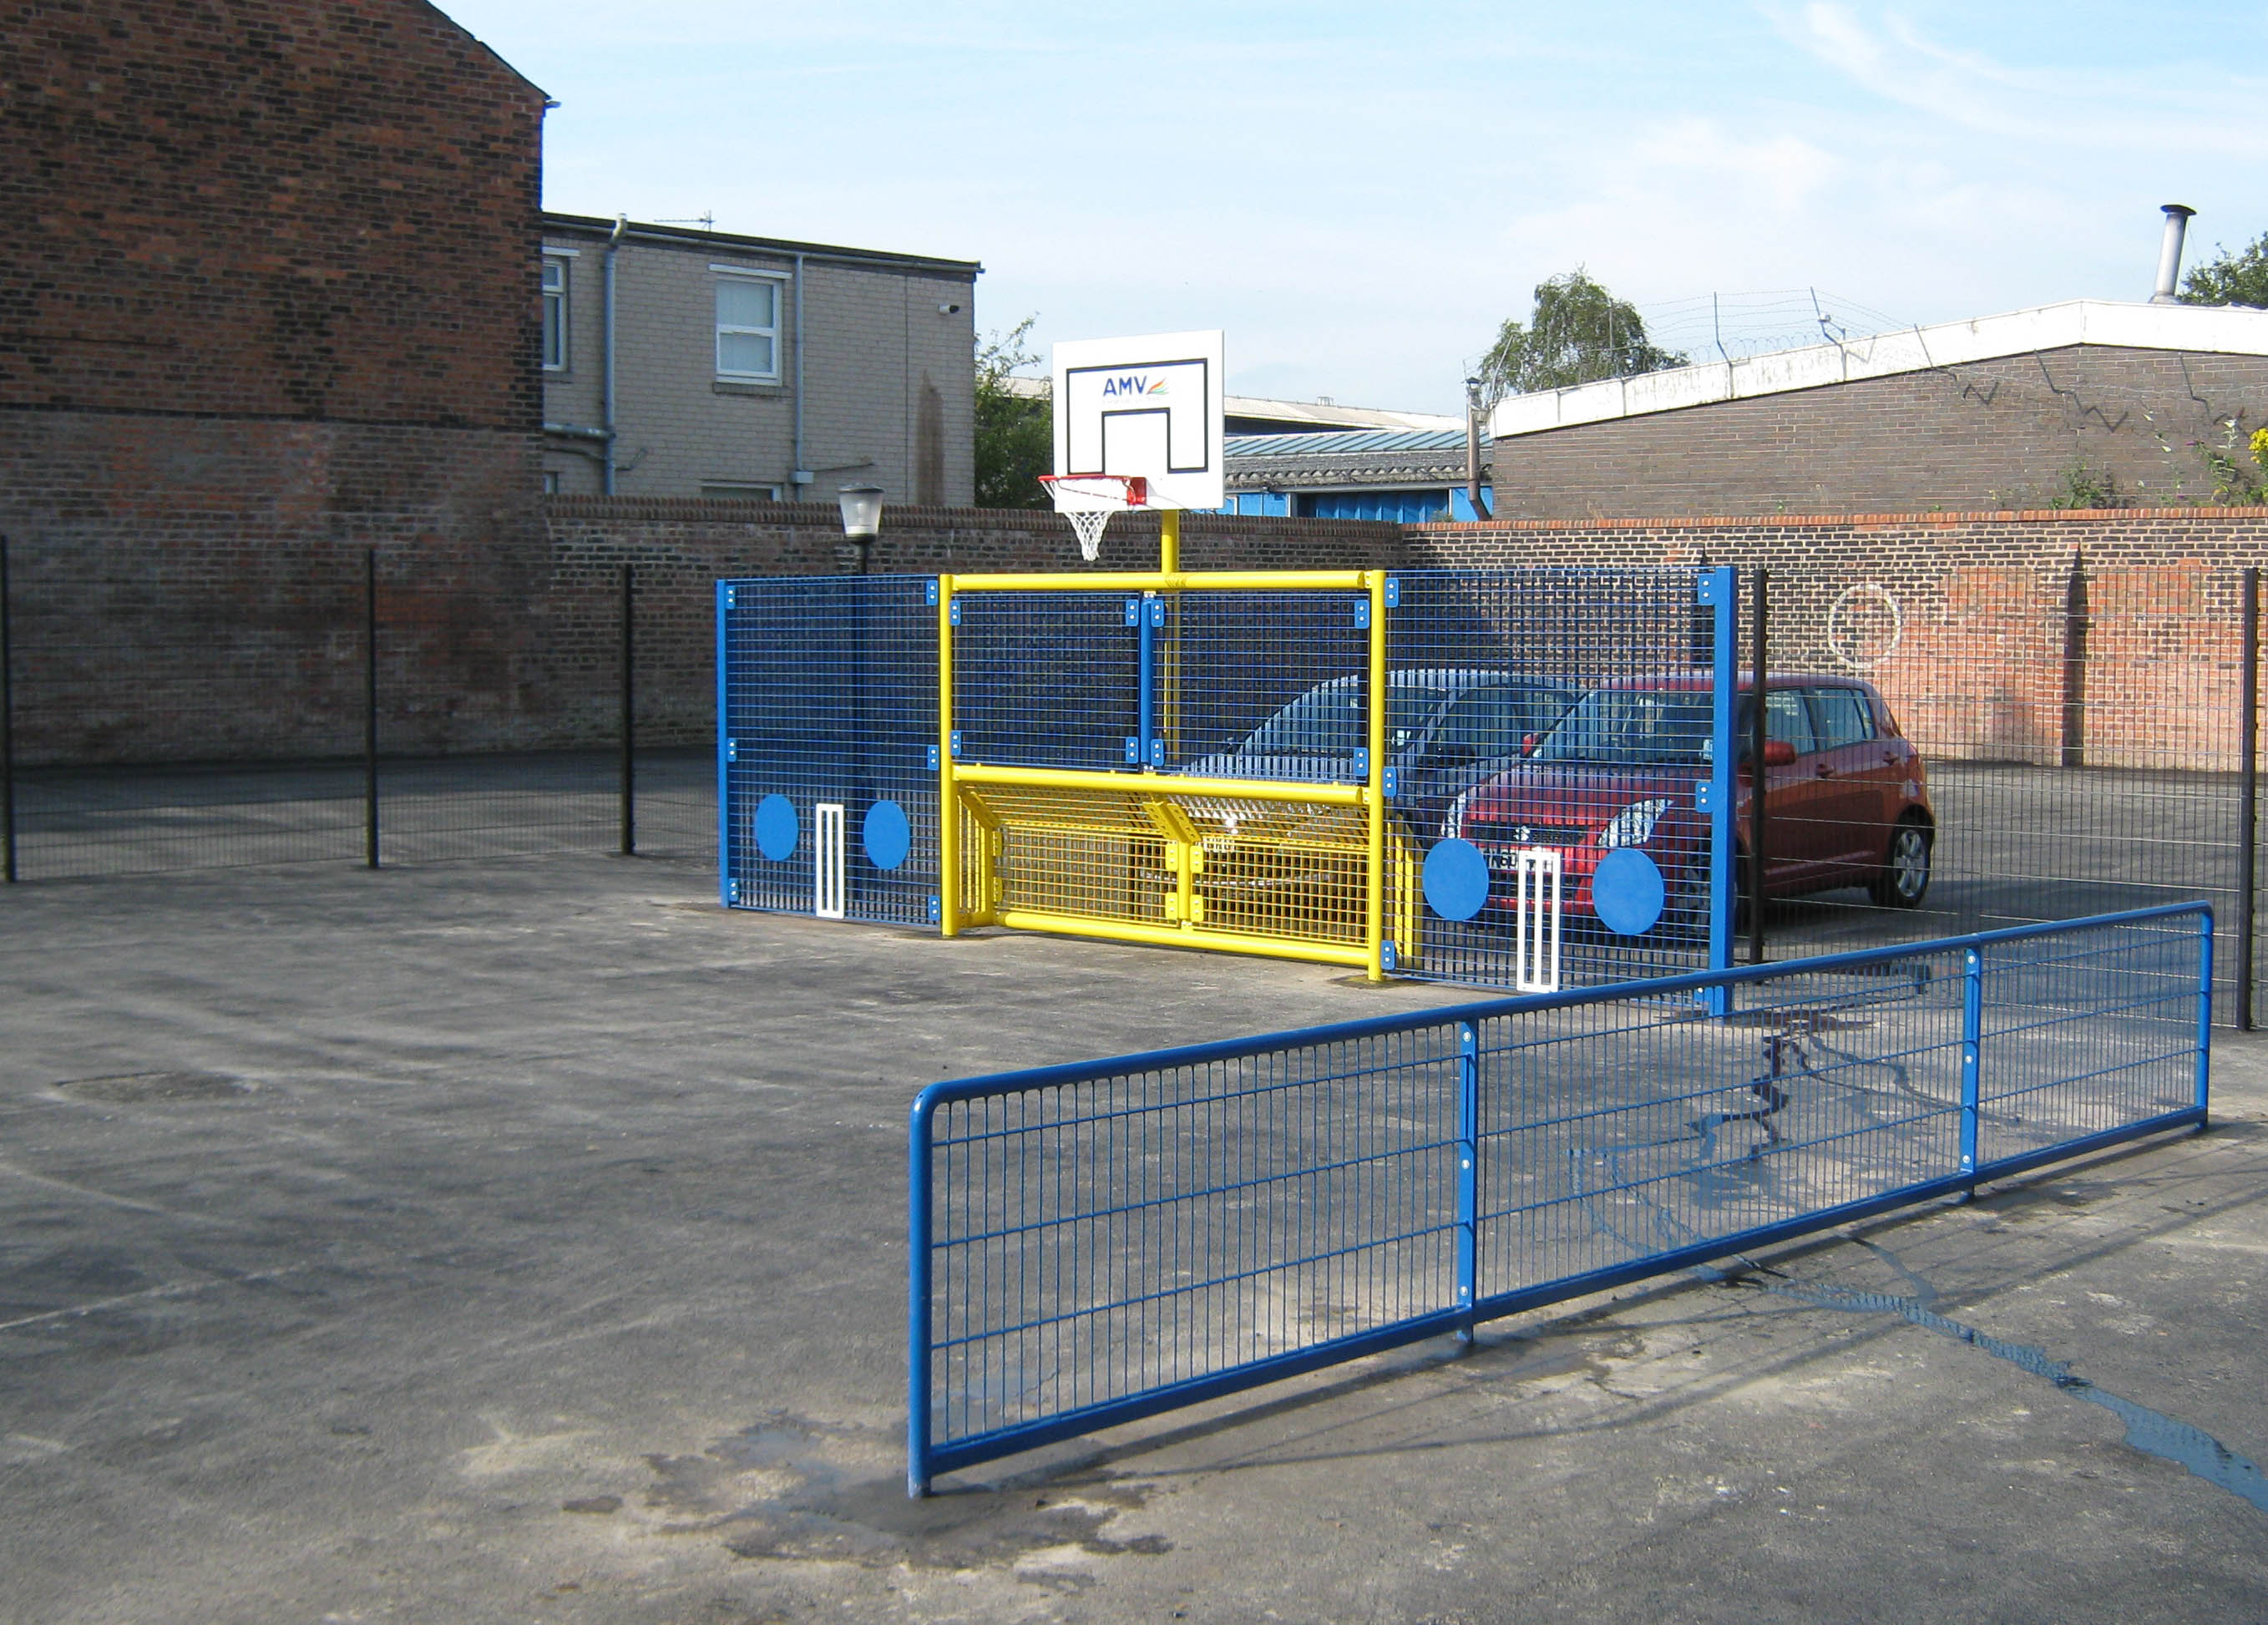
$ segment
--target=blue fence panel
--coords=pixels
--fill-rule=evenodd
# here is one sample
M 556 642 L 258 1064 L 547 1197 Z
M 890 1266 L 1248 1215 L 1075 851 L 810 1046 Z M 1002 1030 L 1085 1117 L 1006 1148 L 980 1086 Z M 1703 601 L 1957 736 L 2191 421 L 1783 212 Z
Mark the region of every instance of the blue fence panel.
M 822 849 L 821 807 L 842 807 L 839 901 L 846 919 L 926 924 L 937 888 L 937 778 L 931 754 L 938 736 L 936 615 L 932 579 L 912 577 L 778 578 L 721 582 L 717 585 L 721 892 L 730 907 L 813 913 L 831 854 Z
M 1138 731 L 1140 630 L 1123 592 L 996 592 L 955 591 L 954 718 L 961 760 L 999 765 L 1109 772 L 1128 766 L 1125 741 Z
M 1388 617 L 1389 664 L 1403 682 L 1431 688 L 1440 703 L 1413 709 L 1414 726 L 1395 729 L 1396 816 L 1425 850 L 1445 840 L 1470 843 L 1431 869 L 1422 951 L 1397 967 L 1403 976 L 1480 985 L 1514 985 L 1513 866 L 1521 849 L 1550 849 L 1563 864 L 1563 979 L 1572 985 L 1659 976 L 1730 963 L 1732 831 L 1708 805 L 1714 786 L 1730 793 L 1736 607 L 1731 570 L 1528 569 L 1408 571 L 1396 577 L 1398 603 Z M 1486 870 L 1485 901 L 1433 878 L 1456 874 L 1453 857 Z
M 1852 954 L 1431 1011 L 928 1087 L 913 1109 L 910 1147 L 909 1488 L 923 1493 L 932 1475 L 1102 1427 L 1926 1199 L 2102 1145 L 2205 1120 L 2212 914 L 2190 904 Z
M 1160 595 L 1147 601 L 1156 628 L 1144 673 L 1151 696 L 1152 764 L 1162 770 L 1250 779 L 1359 783 L 1368 776 L 1361 760 L 1367 707 L 1370 604 L 1366 594 L 1309 592 L 1210 592 Z

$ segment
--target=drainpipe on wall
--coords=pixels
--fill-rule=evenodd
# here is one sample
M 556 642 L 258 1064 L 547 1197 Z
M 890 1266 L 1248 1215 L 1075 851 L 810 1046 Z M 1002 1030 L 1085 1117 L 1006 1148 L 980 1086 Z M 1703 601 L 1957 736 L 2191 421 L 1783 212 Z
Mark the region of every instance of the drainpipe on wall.
M 1476 377 L 1466 379 L 1468 395 L 1466 432 L 1466 479 L 1468 499 L 1474 520 L 1481 520 L 1493 517 L 1491 507 L 1484 492 L 1481 471 L 1480 439 L 1484 415 L 1481 379 Z
M 792 430 L 792 500 L 802 501 L 815 475 L 806 466 L 805 434 L 805 338 L 806 255 L 799 252 L 793 255 L 794 342 Z
M 602 429 L 605 438 L 601 471 L 603 496 L 615 495 L 615 438 L 617 429 L 616 357 L 616 264 L 618 246 L 627 229 L 627 216 L 619 214 L 608 239 L 603 265 L 603 342 Z

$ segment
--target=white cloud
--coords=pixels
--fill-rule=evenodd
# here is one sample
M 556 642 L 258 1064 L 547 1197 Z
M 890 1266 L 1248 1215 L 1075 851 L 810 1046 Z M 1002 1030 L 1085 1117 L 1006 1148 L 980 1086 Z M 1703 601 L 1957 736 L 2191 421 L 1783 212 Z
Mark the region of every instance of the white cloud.
M 2208 52 L 2197 61 L 2153 59 L 2122 68 L 2010 65 L 1983 51 L 1933 40 L 1900 12 L 1885 11 L 1871 21 L 1842 0 L 1812 0 L 1798 8 L 1768 4 L 1764 9 L 1792 43 L 1867 92 L 1960 129 L 1992 136 L 2086 149 L 2215 150 L 2256 139 L 2261 96 L 2268 79 L 2232 74 Z M 2169 26 L 2168 38 L 2180 38 L 2178 28 Z

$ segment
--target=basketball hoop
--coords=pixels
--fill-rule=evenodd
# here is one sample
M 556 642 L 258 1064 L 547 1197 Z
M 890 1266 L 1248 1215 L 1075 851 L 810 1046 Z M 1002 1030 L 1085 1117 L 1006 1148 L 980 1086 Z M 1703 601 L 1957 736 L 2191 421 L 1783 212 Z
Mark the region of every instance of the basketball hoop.
M 1112 513 L 1126 509 L 1147 505 L 1147 479 L 1138 475 L 1086 474 L 1069 475 L 1045 474 L 1038 477 L 1049 491 L 1057 511 L 1070 522 L 1078 538 L 1083 560 L 1093 562 L 1098 559 L 1101 535 Z

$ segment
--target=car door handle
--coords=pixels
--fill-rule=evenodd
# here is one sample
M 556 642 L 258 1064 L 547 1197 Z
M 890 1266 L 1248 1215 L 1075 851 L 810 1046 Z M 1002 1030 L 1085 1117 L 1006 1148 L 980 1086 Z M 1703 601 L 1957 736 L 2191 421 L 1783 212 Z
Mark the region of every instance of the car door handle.
M 1834 769 L 1831 764 L 1822 762 L 1815 767 L 1815 776 L 1822 778 L 1827 778 L 1834 776 Z

